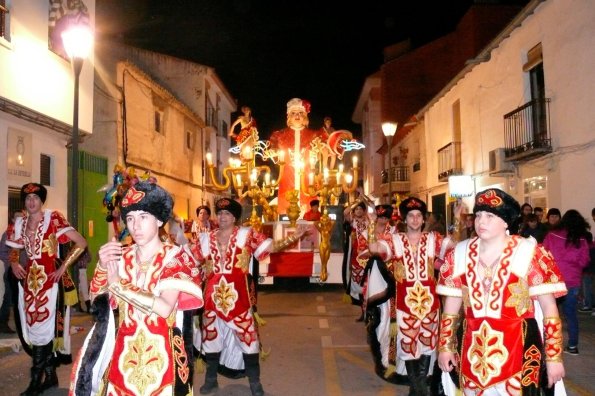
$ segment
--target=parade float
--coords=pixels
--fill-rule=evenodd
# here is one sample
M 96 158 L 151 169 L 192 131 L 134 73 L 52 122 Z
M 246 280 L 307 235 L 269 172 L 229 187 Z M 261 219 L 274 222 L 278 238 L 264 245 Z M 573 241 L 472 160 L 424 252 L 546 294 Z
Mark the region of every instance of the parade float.
M 357 151 L 365 147 L 353 138 L 352 132 L 340 130 L 327 134 L 310 134 L 311 139 L 299 143 L 299 135 L 308 136 L 305 130 L 296 130 L 295 139 L 281 144 L 273 139 L 266 141 L 259 139 L 258 130 L 252 126 L 230 150 L 231 157 L 228 165 L 218 172 L 214 164 L 210 152 L 206 154 L 208 181 L 205 187 L 217 193 L 232 192 L 250 213 L 245 222 L 276 240 L 288 237 L 300 226 L 310 226 L 311 233 L 290 249 L 282 253 L 276 253 L 259 263 L 259 283 L 268 284 L 278 277 L 309 277 L 311 282 L 342 283 L 343 235 L 343 205 L 339 205 L 341 199 L 348 202 L 348 195 L 356 190 L 359 173 Z M 312 199 L 320 200 L 321 216 L 319 221 L 305 221 L 300 218 Z M 349 170 L 343 162 L 349 160 Z M 291 100 L 288 104 L 288 116 Z M 280 206 L 285 208 L 281 213 Z

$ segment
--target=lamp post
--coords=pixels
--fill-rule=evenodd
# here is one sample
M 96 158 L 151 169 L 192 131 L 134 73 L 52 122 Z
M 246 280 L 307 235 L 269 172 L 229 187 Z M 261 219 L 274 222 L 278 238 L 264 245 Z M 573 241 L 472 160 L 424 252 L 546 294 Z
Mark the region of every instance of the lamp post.
M 84 60 L 89 55 L 93 39 L 93 36 L 90 27 L 86 24 L 82 24 L 72 23 L 61 35 L 65 51 L 70 58 L 74 76 L 74 96 L 73 115 L 72 138 L 71 144 L 72 150 L 71 173 L 70 215 L 69 222 L 73 227 L 78 228 L 78 179 L 79 157 L 78 149 L 79 135 L 79 127 L 78 123 L 79 115 L 79 79 Z
M 392 176 L 391 172 L 392 152 L 392 138 L 395 134 L 397 127 L 397 122 L 384 122 L 382 125 L 382 130 L 384 135 L 387 139 L 389 152 L 389 165 L 388 169 L 389 185 L 389 204 L 392 205 Z

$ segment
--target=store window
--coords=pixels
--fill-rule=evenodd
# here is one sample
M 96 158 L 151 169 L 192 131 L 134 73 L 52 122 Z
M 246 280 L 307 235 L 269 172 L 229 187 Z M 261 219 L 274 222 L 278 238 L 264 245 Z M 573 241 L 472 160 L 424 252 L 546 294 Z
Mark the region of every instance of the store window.
M 535 177 L 524 179 L 524 195 L 523 193 L 524 202 L 531 204 L 533 208 L 534 207 L 539 206 L 537 207 L 547 208 L 547 176 L 539 176 Z

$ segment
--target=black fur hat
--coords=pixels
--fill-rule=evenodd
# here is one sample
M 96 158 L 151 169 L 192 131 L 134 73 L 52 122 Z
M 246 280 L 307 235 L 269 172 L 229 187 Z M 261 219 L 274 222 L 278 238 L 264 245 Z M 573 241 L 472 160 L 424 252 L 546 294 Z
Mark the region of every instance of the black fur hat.
M 198 216 L 201 210 L 204 209 L 210 217 L 211 213 L 211 211 L 209 207 L 210 206 L 205 205 L 201 205 L 196 208 L 196 216 Z
M 34 194 L 38 196 L 43 203 L 45 203 L 47 196 L 47 190 L 42 184 L 34 183 L 27 183 L 21 187 L 20 195 L 23 202 L 25 201 L 26 197 L 30 194 Z
M 520 205 L 514 198 L 502 190 L 494 188 L 491 188 L 477 193 L 473 210 L 474 215 L 475 214 L 480 211 L 492 213 L 499 217 L 506 222 L 509 228 L 515 220 L 520 214 Z
M 393 209 L 392 205 L 387 204 L 383 204 L 381 205 L 377 205 L 375 209 L 376 209 L 376 213 L 377 217 L 382 217 L 390 219 L 392 218 Z
M 225 210 L 229 212 L 234 216 L 236 220 L 240 218 L 242 212 L 242 208 L 241 204 L 236 201 L 232 199 L 224 198 L 220 198 L 215 204 L 215 213 L 218 214 L 221 210 Z
M 171 196 L 166 190 L 154 183 L 147 181 L 140 181 L 129 188 L 120 203 L 122 216 L 124 219 L 129 212 L 139 210 L 147 212 L 153 215 L 159 220 L 165 223 L 170 219 L 173 207 L 173 200 Z
M 427 211 L 427 207 L 426 203 L 418 198 L 414 197 L 409 197 L 402 201 L 399 206 L 399 211 L 400 215 L 403 220 L 406 218 L 408 213 L 413 210 L 419 210 L 425 218 Z

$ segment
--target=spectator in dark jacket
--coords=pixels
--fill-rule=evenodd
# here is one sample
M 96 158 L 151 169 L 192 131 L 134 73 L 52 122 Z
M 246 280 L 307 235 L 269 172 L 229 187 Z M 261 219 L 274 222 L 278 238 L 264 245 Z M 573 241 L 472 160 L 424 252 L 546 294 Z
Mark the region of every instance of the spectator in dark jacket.
M 538 217 L 534 214 L 529 214 L 526 218 L 526 223 L 521 231 L 520 235 L 524 237 L 528 237 L 530 236 L 536 239 L 538 243 L 542 243 L 544 239 L 547 232 L 547 227 L 542 223 L 538 221 Z

